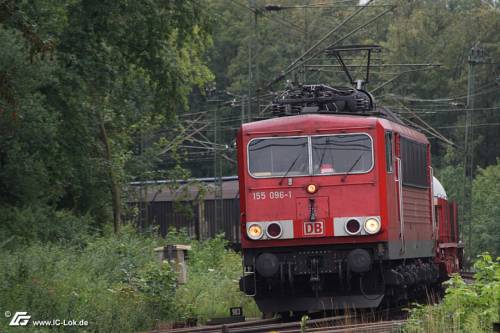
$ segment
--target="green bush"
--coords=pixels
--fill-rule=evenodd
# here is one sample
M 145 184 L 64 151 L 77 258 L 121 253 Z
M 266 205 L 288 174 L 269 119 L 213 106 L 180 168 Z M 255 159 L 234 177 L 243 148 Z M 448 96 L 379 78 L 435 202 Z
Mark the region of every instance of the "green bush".
M 12 248 L 28 244 L 39 241 L 44 243 L 49 242 L 80 244 L 83 242 L 83 238 L 88 235 L 92 219 L 88 216 L 78 216 L 67 210 L 56 210 L 49 206 L 42 205 L 40 206 L 30 206 L 21 208 L 5 206 L 0 208 L 0 250 L 3 248 Z
M 131 228 L 125 228 L 120 235 L 91 236 L 87 234 L 77 237 L 79 242 L 38 242 L 31 240 L 11 248 L 4 248 L 0 257 L 0 313 L 22 311 L 28 311 L 34 320 L 68 319 L 87 320 L 90 325 L 84 330 L 90 332 L 131 332 L 153 328 L 159 323 L 196 317 L 201 321 L 214 316 L 227 316 L 229 307 L 244 306 L 246 315 L 257 315 L 258 311 L 253 301 L 238 290 L 238 280 L 241 274 L 241 257 L 233 251 L 227 249 L 227 242 L 221 237 L 201 242 L 188 240 L 186 232 L 171 230 L 165 240 L 151 234 L 139 234 Z M 190 243 L 192 247 L 188 263 L 188 284 L 177 286 L 175 273 L 167 262 L 159 263 L 155 257 L 153 249 L 166 243 Z M 0 319 L 0 332 L 14 332 L 17 328 L 8 327 L 9 318 Z M 55 331 L 83 331 L 77 327 L 57 327 Z M 30 326 L 26 329 L 36 330 Z
M 492 324 L 500 320 L 500 257 L 495 262 L 490 255 L 484 254 L 479 257 L 474 266 L 476 271 L 474 283 L 467 284 L 457 275 L 447 282 L 446 294 L 441 304 L 424 306 L 420 305 L 413 309 L 406 330 L 408 332 L 444 333 L 455 332 L 492 332 Z
M 239 279 L 242 273 L 242 267 L 241 256 L 235 252 L 227 249 L 227 242 L 221 234 L 216 238 L 200 242 L 192 241 L 192 250 L 189 254 L 188 277 L 188 282 L 184 285 L 179 286 L 176 293 L 176 319 L 197 318 L 201 323 L 212 317 L 220 317 L 229 316 L 229 307 L 242 306 L 246 316 L 256 316 L 260 314 L 253 300 L 239 291 Z
M 154 237 L 145 237 L 127 229 L 123 234 L 90 239 L 84 248 L 50 243 L 44 244 L 38 243 L 4 252 L 0 259 L 0 310 L 2 314 L 6 311 L 28 311 L 33 319 L 85 319 L 91 324 L 86 330 L 90 332 L 130 332 L 153 327 L 157 321 L 169 319 L 173 308 L 175 285 L 175 275 L 167 263 L 159 264 L 156 260 L 152 250 L 163 241 Z M 8 319 L 0 321 L 0 331 L 16 330 L 8 327 Z M 82 331 L 77 327 L 58 327 L 59 331 Z

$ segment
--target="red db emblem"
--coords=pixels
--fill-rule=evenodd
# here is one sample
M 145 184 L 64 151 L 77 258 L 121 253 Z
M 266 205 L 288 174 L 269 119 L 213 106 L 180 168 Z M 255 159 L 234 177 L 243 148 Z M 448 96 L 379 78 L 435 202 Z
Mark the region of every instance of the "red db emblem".
M 318 221 L 316 222 L 305 222 L 304 225 L 304 235 L 307 236 L 322 236 L 324 233 L 324 222 L 322 221 Z

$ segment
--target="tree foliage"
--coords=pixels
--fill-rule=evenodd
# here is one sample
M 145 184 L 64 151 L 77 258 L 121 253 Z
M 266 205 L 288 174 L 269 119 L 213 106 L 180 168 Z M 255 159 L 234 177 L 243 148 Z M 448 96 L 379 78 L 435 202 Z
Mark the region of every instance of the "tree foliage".
M 473 183 L 473 219 L 472 254 L 478 254 L 487 251 L 495 255 L 500 254 L 500 245 L 499 241 L 500 237 L 499 223 L 500 219 L 500 159 L 498 159 L 496 164 L 489 166 L 484 169 L 480 169 Z
M 130 179 L 155 169 L 160 159 L 155 155 L 168 141 L 168 135 L 158 135 L 160 127 L 174 126 L 177 113 L 188 108 L 188 96 L 194 87 L 201 87 L 213 77 L 205 62 L 204 54 L 211 44 L 210 29 L 210 18 L 204 11 L 204 5 L 192 2 L 151 0 L 124 2 L 112 1 L 68 0 L 63 2 L 6 0 L 1 2 L 0 39 L 6 47 L 0 54 L 0 166 L 0 204 L 5 207 L 43 205 L 72 210 L 79 214 L 91 214 L 96 220 L 96 225 L 102 225 L 110 215 L 109 206 L 113 207 L 115 230 L 119 229 L 122 212 L 122 188 Z

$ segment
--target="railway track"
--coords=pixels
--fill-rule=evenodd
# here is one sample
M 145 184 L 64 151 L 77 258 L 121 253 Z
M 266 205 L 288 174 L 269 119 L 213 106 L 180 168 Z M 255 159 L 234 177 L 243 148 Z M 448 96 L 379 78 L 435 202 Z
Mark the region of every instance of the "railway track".
M 354 332 L 367 333 L 390 332 L 403 332 L 403 327 L 406 322 L 406 314 L 400 310 L 392 309 L 387 309 L 376 312 L 353 315 L 348 315 L 328 317 L 308 320 L 302 329 L 300 321 L 288 322 L 283 322 L 280 318 L 264 319 L 255 319 L 242 322 L 215 325 L 211 325 L 172 329 L 174 328 L 164 328 L 142 333 L 232 333 L 257 333 L 261 332 L 284 333 L 296 333 L 307 332 L 316 333 L 331 332 L 335 333 Z M 460 272 L 461 277 L 468 283 L 474 283 L 474 272 Z
M 314 333 L 348 333 L 346 332 L 368 333 L 403 332 L 403 327 L 407 320 L 394 320 L 392 321 L 384 321 L 369 323 L 365 323 L 345 325 L 340 325 L 320 327 L 306 327 L 304 331 Z M 301 329 L 285 330 L 278 330 L 278 332 L 283 333 L 302 333 Z
M 388 332 L 401 332 L 406 320 L 401 318 L 401 313 L 395 316 L 396 320 L 386 320 L 387 312 L 382 317 L 378 314 L 372 314 L 369 323 L 366 318 L 346 315 L 321 318 L 317 319 L 310 319 L 303 323 L 301 321 L 287 322 L 282 322 L 279 318 L 258 320 L 251 320 L 243 322 L 217 325 L 172 329 L 159 329 L 150 331 L 147 333 L 220 333 L 258 333 L 262 332 L 285 333 L 291 333 L 312 332 L 316 333 L 329 332 L 365 332 L 369 333 Z M 374 321 L 375 318 L 385 318 L 380 321 Z

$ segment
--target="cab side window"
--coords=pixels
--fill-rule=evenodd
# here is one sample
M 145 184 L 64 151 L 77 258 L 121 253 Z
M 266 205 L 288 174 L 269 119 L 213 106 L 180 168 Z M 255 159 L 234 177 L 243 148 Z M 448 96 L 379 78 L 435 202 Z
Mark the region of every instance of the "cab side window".
M 386 160 L 386 169 L 388 173 L 394 172 L 393 171 L 393 133 L 391 132 L 385 132 L 385 140 Z

